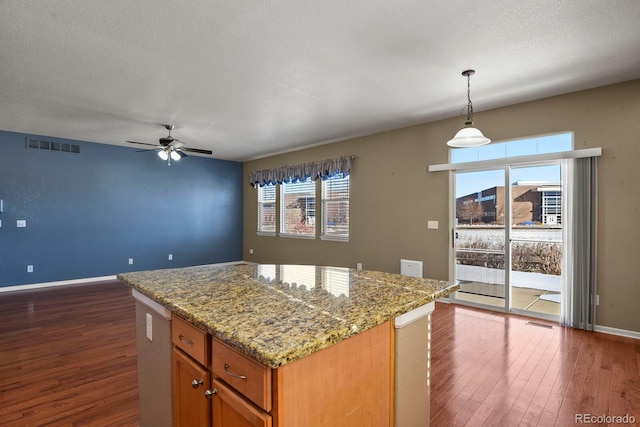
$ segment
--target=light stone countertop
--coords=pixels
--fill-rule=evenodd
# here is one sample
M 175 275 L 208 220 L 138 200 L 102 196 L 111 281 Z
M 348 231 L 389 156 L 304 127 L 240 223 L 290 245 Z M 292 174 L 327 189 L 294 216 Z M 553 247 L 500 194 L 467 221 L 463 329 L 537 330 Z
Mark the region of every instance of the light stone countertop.
M 335 344 L 349 337 L 390 320 L 457 290 L 459 285 L 444 281 L 411 277 L 382 272 L 323 266 L 258 264 L 203 266 L 125 273 L 117 275 L 119 279 L 189 322 L 236 348 L 266 366 L 276 368 Z

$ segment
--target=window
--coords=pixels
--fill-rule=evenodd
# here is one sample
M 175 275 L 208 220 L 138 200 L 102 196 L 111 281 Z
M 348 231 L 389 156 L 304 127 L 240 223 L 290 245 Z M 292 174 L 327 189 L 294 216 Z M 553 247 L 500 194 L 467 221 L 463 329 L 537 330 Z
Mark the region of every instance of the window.
M 276 185 L 266 185 L 268 186 L 258 187 L 258 233 L 270 235 L 275 235 L 276 227 Z
M 280 231 L 281 235 L 288 236 L 315 238 L 316 196 L 316 183 L 309 178 L 305 179 L 307 180 L 294 183 L 281 184 L 281 202 Z
M 555 153 L 573 150 L 573 133 L 565 133 L 535 137 L 500 143 L 494 143 L 479 147 L 472 147 L 451 149 L 451 163 L 461 163 L 494 159 L 508 158 L 522 156 Z
M 321 239 L 348 240 L 349 236 L 349 175 L 337 174 L 332 178 L 322 181 L 322 228 Z

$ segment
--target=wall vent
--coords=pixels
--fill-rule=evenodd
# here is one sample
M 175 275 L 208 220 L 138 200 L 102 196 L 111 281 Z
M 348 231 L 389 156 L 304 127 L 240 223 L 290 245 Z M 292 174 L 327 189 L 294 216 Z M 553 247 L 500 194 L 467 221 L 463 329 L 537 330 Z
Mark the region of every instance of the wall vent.
M 51 141 L 35 139 L 33 138 L 26 138 L 26 149 L 38 149 L 61 152 L 77 154 L 81 153 L 80 152 L 80 146 L 76 144 L 63 143 Z

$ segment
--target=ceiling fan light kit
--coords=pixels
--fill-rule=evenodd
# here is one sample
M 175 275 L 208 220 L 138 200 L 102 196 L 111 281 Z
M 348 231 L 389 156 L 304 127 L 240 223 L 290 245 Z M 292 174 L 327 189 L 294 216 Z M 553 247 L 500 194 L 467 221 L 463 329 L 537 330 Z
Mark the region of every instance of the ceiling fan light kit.
M 458 131 L 452 139 L 447 142 L 447 146 L 459 148 L 484 146 L 492 141 L 483 135 L 481 131 L 473 126 L 473 108 L 470 96 L 470 76 L 475 74 L 475 70 L 466 70 L 462 72 L 462 76 L 467 77 L 467 106 L 465 107 L 467 111 L 465 125 L 462 129 Z
M 126 141 L 129 143 L 144 145 L 155 147 L 154 149 L 144 150 L 142 151 L 153 151 L 158 150 L 157 154 L 162 160 L 167 162 L 167 165 L 171 166 L 171 160 L 177 161 L 184 157 L 188 157 L 184 151 L 192 152 L 211 155 L 213 151 L 201 149 L 185 147 L 184 143 L 172 137 L 170 131 L 174 129 L 174 125 L 163 125 L 169 132 L 168 136 L 159 139 L 159 145 L 133 141 Z

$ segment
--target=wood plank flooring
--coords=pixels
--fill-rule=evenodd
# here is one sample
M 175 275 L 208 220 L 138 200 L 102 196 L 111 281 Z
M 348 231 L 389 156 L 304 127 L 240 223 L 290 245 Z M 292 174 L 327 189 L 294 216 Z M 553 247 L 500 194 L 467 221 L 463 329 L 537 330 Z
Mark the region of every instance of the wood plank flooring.
M 0 294 L 0 426 L 138 426 L 138 398 L 135 333 L 135 306 L 128 287 L 117 281 L 94 284 L 15 292 Z
M 640 340 L 562 328 L 555 324 L 455 305 L 437 303 L 432 328 L 431 424 L 435 426 L 569 426 L 575 424 L 575 414 L 622 416 L 629 414 L 640 424 Z M 137 426 L 138 410 L 135 329 L 135 307 L 127 286 L 115 281 L 93 284 L 0 294 L 0 426 Z M 553 325 L 551 329 L 526 322 Z
M 576 414 L 595 416 L 633 416 L 636 424 L 640 424 L 640 340 L 565 328 L 553 323 L 450 304 L 437 303 L 432 323 L 431 426 L 576 426 Z M 608 425 L 596 419 L 588 418 L 595 425 Z

